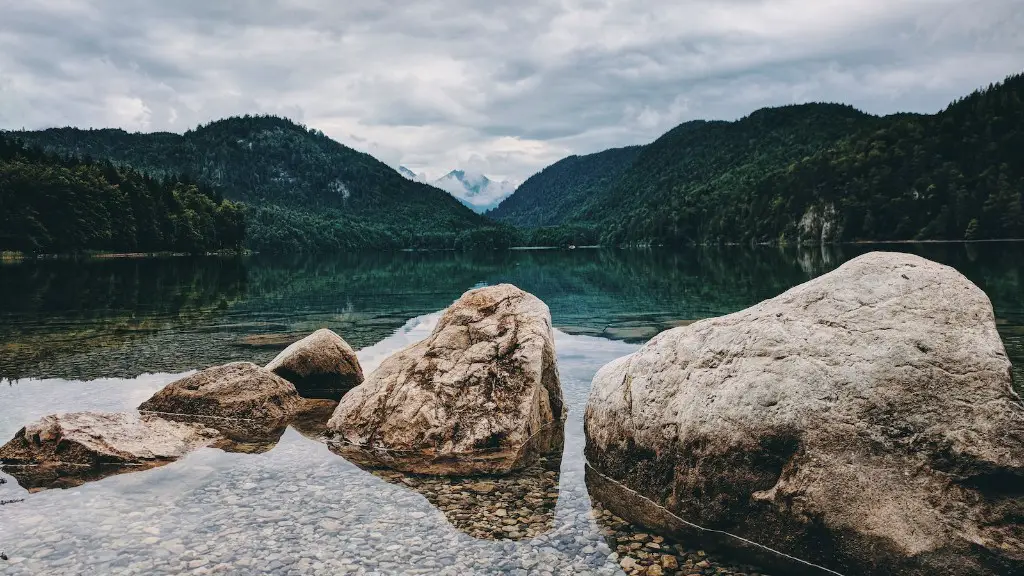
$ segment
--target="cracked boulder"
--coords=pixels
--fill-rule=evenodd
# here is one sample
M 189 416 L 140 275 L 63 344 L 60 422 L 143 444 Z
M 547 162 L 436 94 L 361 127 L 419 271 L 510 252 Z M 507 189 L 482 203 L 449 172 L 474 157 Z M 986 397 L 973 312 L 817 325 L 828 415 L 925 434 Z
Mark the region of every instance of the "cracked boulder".
M 901 574 L 987 575 L 1024 573 L 1024 410 L 1012 387 L 1010 367 L 986 294 L 954 269 L 911 255 L 875 252 L 856 258 L 834 271 L 743 311 L 664 332 L 633 354 L 610 363 L 597 373 L 585 415 L 587 480 L 593 497 L 627 520 L 749 556 L 784 573 Z
M 157 414 L 165 418 L 189 422 L 197 422 L 220 431 L 231 441 L 257 445 L 234 449 L 228 444 L 219 446 L 230 451 L 260 451 L 259 446 L 276 443 L 292 417 L 301 409 L 301 399 L 291 383 L 270 371 L 249 362 L 236 362 L 203 370 L 169 384 L 138 407 L 140 412 Z
M 291 382 L 302 397 L 307 398 L 339 400 L 345 393 L 363 381 L 363 373 L 355 352 L 347 342 L 334 332 L 328 329 L 320 329 L 303 339 L 290 345 L 267 365 L 266 369 Z
M 219 437 L 218 433 L 199 424 L 177 422 L 150 415 L 139 416 L 134 414 L 78 412 L 46 416 L 20 430 L 13 439 L 0 448 L 0 460 L 4 465 L 4 471 L 14 476 L 22 487 L 32 491 L 50 488 L 63 488 L 75 486 L 115 474 L 142 470 L 173 462 L 191 451 L 215 442 Z
M 363 466 L 390 468 L 406 472 L 437 475 L 501 474 L 524 467 L 561 447 L 565 412 L 556 363 L 550 313 L 544 302 L 510 284 L 470 290 L 445 311 L 430 337 L 391 356 L 342 399 L 328 425 L 333 450 Z

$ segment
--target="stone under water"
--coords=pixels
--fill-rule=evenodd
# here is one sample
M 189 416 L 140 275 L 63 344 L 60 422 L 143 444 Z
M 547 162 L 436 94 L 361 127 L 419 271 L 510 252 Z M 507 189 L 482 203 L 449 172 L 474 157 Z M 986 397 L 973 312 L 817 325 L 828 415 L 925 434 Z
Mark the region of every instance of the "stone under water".
M 954 269 L 908 254 L 868 253 L 827 274 L 741 312 L 663 332 L 633 354 L 608 364 L 596 374 L 585 416 L 587 479 L 593 497 L 627 520 L 749 556 L 789 573 L 826 573 L 822 567 L 845 574 L 1024 574 L 1024 406 L 1012 387 L 1010 366 L 986 294 Z

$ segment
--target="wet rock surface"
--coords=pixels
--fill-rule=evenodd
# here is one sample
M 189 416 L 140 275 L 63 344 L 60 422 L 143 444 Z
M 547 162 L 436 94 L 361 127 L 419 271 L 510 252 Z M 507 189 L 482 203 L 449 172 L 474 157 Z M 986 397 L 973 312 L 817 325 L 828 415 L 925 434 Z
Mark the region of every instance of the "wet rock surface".
M 217 432 L 197 424 L 180 423 L 154 416 L 117 413 L 91 413 L 79 412 L 47 416 L 28 425 L 17 433 L 14 438 L 0 448 L 0 463 L 4 464 L 4 471 L 14 477 L 22 487 L 33 491 L 47 488 L 75 486 L 115 474 L 139 471 L 169 463 L 196 449 L 214 443 L 219 437 Z
M 266 443 L 276 441 L 300 406 L 300 398 L 292 384 L 268 370 L 247 362 L 237 362 L 206 369 L 169 384 L 138 407 L 140 412 L 157 414 L 163 417 L 186 421 L 197 421 L 219 430 L 231 439 L 246 443 Z
M 337 334 L 328 329 L 321 329 L 290 345 L 267 365 L 266 369 L 291 382 L 301 397 L 316 398 L 338 400 L 347 392 L 364 381 L 363 373 L 355 352 L 349 344 Z
M 336 452 L 367 467 L 385 467 L 407 472 L 443 475 L 501 474 L 525 466 L 560 446 L 565 412 L 556 360 L 550 314 L 544 302 L 512 285 L 504 284 L 469 291 L 446 310 L 429 338 L 392 355 L 343 398 L 329 424 Z
M 621 576 L 620 557 L 597 521 L 583 478 L 582 411 L 594 372 L 604 361 L 632 351 L 636 347 L 606 340 L 556 334 L 569 414 L 554 510 L 548 513 L 554 491 L 546 492 L 551 475 L 515 495 L 525 497 L 545 491 L 544 502 L 536 512 L 545 522 L 519 522 L 515 528 L 523 534 L 535 523 L 538 535 L 514 538 L 466 532 L 469 518 L 489 527 L 501 504 L 508 511 L 517 508 L 501 495 L 501 484 L 516 474 L 489 479 L 441 479 L 464 486 L 491 480 L 496 487 L 476 486 L 471 499 L 459 488 L 443 510 L 416 488 L 382 479 L 332 454 L 322 442 L 313 441 L 330 402 L 310 410 L 307 424 L 298 425 L 303 409 L 272 450 L 250 456 L 200 448 L 175 465 L 109 478 L 78 490 L 54 490 L 29 495 L 0 470 L 0 499 L 25 501 L 0 507 L 0 526 L 18 538 L 0 541 L 10 560 L 0 571 L 12 575 L 61 574 L 308 574 L 513 575 L 580 575 Z M 130 381 L 40 382 L 28 387 L 4 389 L 7 411 L 0 411 L 0 428 L 13 435 L 26 415 L 71 404 L 94 410 L 128 410 L 168 383 L 168 376 L 153 375 Z M 709 575 L 726 566 L 711 558 Z M 444 488 L 431 489 L 444 496 Z
M 595 376 L 585 418 L 588 462 L 610 481 L 594 495 L 614 499 L 622 516 L 643 525 L 673 531 L 673 517 L 711 529 L 722 530 L 846 574 L 1004 574 L 1024 571 L 1024 525 L 1019 521 L 1024 505 L 1019 487 L 1024 479 L 1024 407 L 1012 387 L 1009 365 L 986 294 L 953 269 L 908 254 L 870 253 L 848 262 L 836 270 L 746 310 L 664 332 L 635 353 L 606 365 Z M 717 542 L 739 554 L 747 548 L 725 538 Z

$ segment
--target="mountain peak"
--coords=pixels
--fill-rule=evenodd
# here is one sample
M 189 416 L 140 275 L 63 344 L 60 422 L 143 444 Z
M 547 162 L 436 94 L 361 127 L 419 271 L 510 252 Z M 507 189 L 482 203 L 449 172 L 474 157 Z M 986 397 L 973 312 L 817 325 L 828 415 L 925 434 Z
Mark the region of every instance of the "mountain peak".
M 505 198 L 512 194 L 517 189 L 517 184 L 509 181 L 496 181 L 492 180 L 482 173 L 471 172 L 461 169 L 453 169 L 440 178 L 432 181 L 421 174 L 417 174 L 404 166 L 399 166 L 398 172 L 409 179 L 430 184 L 447 192 L 471 209 L 478 213 L 482 213 L 494 208 Z

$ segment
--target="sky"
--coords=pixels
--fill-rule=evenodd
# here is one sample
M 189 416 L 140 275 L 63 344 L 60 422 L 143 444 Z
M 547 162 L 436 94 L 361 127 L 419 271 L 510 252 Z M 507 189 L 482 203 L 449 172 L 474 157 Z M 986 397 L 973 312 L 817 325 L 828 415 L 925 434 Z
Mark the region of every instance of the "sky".
M 936 112 L 954 99 L 1024 69 L 1024 0 L 533 0 L 490 2 L 475 0 L 30 0 L 0 0 L 0 129 L 36 129 L 55 126 L 118 127 L 131 131 L 183 131 L 210 120 L 248 113 L 281 114 L 385 161 L 436 179 L 455 167 L 515 182 L 568 155 L 649 142 L 677 124 L 692 119 L 738 119 L 761 107 L 815 101 L 844 102 L 873 113 Z

